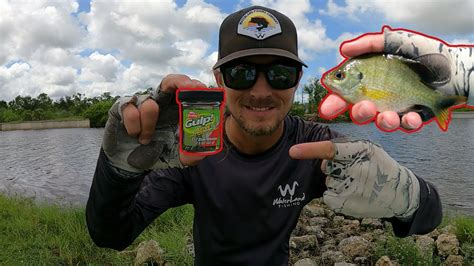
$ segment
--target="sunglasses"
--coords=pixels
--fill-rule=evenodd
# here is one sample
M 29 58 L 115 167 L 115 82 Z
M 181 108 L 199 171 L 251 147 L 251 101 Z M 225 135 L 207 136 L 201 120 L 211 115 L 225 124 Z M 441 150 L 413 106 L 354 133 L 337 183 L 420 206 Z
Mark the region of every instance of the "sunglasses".
M 244 62 L 233 63 L 224 65 L 221 68 L 225 85 L 231 89 L 240 90 L 244 90 L 253 86 L 256 82 L 258 77 L 258 73 L 263 72 L 268 84 L 273 88 L 277 90 L 283 90 L 295 87 L 298 82 L 300 72 L 303 66 L 286 62 L 282 63 L 260 64 L 256 64 Z

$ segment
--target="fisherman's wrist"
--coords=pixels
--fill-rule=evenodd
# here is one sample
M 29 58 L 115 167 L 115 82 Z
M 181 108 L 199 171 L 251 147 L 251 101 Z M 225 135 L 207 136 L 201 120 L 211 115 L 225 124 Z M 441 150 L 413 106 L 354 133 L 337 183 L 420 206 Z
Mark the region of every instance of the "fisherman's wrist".
M 394 217 L 404 222 L 411 221 L 414 215 L 419 208 L 420 200 L 420 184 L 415 174 L 408 169 L 405 168 L 407 174 L 408 172 L 407 181 L 410 185 L 406 187 L 408 191 L 403 191 L 399 192 L 397 196 L 403 197 L 403 193 L 404 194 L 408 195 L 409 199 L 408 198 L 407 206 L 405 210 L 401 210 L 403 213 L 396 214 Z

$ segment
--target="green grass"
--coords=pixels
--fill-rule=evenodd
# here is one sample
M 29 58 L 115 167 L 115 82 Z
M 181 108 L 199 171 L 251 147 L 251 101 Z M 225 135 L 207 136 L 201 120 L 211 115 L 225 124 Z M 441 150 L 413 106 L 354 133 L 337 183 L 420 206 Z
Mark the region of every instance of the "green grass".
M 389 257 L 393 260 L 397 260 L 400 265 L 440 265 L 441 263 L 440 258 L 433 256 L 430 254 L 423 254 L 417 247 L 413 237 L 401 238 L 395 237 L 392 232 L 389 232 L 387 239 L 378 241 L 375 250 L 375 261 L 382 256 L 385 255 Z M 468 265 L 473 265 L 474 259 L 474 217 L 464 215 L 458 213 L 453 215 L 445 216 L 441 224 L 438 228 L 442 228 L 451 224 L 454 228 L 454 232 L 460 243 L 461 255 L 463 255 L 465 264 Z
M 14 265 L 23 264 L 34 265 L 40 262 L 49 265 L 63 264 L 67 265 L 88 264 L 103 265 L 132 264 L 135 257 L 109 249 L 99 248 L 93 243 L 88 234 L 85 222 L 84 208 L 62 207 L 54 205 L 38 204 L 31 199 L 11 198 L 0 195 L 0 258 L 0 265 Z M 140 241 L 152 239 L 156 240 L 165 251 L 165 258 L 169 259 L 176 265 L 192 265 L 192 259 L 186 252 L 186 237 L 190 235 L 193 213 L 192 206 L 184 206 L 179 208 L 168 211 L 158 219 L 126 250 L 130 251 L 136 248 Z
M 0 194 L 0 265 L 35 265 L 39 263 L 49 265 L 75 265 L 80 264 L 105 265 L 132 264 L 134 257 L 133 251 L 141 241 L 156 240 L 165 251 L 164 258 L 175 265 L 193 265 L 193 258 L 188 254 L 186 244 L 192 233 L 193 208 L 189 205 L 167 211 L 163 214 L 140 235 L 134 243 L 123 252 L 118 252 L 110 249 L 98 248 L 89 237 L 85 221 L 84 208 L 72 207 L 62 207 L 55 205 L 36 203 L 31 199 L 4 196 Z M 416 245 L 413 237 L 398 238 L 388 229 L 386 241 L 380 240 L 375 247 L 374 261 L 385 254 L 402 265 L 440 265 L 440 259 L 420 252 Z M 466 266 L 474 261 L 474 217 L 457 214 L 443 219 L 441 227 L 448 225 L 453 225 L 461 247 L 461 254 L 465 257 Z

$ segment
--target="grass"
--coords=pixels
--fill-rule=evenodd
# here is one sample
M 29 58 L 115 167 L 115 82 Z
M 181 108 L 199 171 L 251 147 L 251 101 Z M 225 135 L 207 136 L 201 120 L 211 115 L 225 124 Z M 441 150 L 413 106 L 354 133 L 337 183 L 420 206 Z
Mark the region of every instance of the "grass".
M 374 259 L 375 261 L 382 256 L 388 256 L 392 260 L 396 260 L 401 265 L 435 265 L 439 264 L 439 259 L 433 257 L 429 254 L 423 254 L 417 247 L 415 241 L 413 237 L 399 238 L 392 235 L 389 235 L 386 240 L 382 240 L 377 243 L 375 250 Z
M 375 260 L 385 255 L 389 257 L 393 260 L 397 260 L 400 265 L 440 265 L 442 260 L 438 257 L 431 254 L 423 254 L 416 245 L 414 237 L 398 238 L 393 235 L 393 232 L 389 232 L 386 240 L 382 240 L 378 241 L 375 251 Z M 449 225 L 453 225 L 455 234 L 460 243 L 461 254 L 464 258 L 465 265 L 473 265 L 474 261 L 474 217 L 458 214 L 451 216 L 445 216 L 441 224 L 438 228 L 442 228 Z
M 193 258 L 188 254 L 186 244 L 192 233 L 193 208 L 189 205 L 167 211 L 163 214 L 139 236 L 135 242 L 123 252 L 118 252 L 110 249 L 98 248 L 89 237 L 85 221 L 84 208 L 72 207 L 63 207 L 55 205 L 36 203 L 31 199 L 4 196 L 0 194 L 0 248 L 0 265 L 16 265 L 21 264 L 34 265 L 38 264 L 57 265 L 74 265 L 81 264 L 104 265 L 133 264 L 134 256 L 133 250 L 137 247 L 140 242 L 152 239 L 156 240 L 165 251 L 164 258 L 175 265 L 193 265 Z M 440 265 L 440 258 L 424 254 L 417 248 L 413 237 L 398 238 L 389 230 L 385 241 L 380 240 L 375 248 L 374 261 L 385 254 L 402 265 Z M 457 236 L 461 244 L 461 254 L 465 257 L 466 266 L 474 261 L 474 217 L 458 215 L 446 217 L 440 226 L 453 225 Z
M 132 264 L 135 257 L 109 249 L 97 248 L 88 235 L 85 221 L 84 208 L 64 207 L 53 205 L 39 204 L 30 199 L 16 198 L 11 198 L 0 195 L 0 258 L 0 265 L 14 265 L 23 264 L 34 265 L 40 262 L 50 265 L 55 264 L 71 265 L 86 264 L 114 265 L 119 264 Z M 165 251 L 165 258 L 169 259 L 176 265 L 192 265 L 192 259 L 186 252 L 186 237 L 190 235 L 193 213 L 191 205 L 167 211 L 141 234 L 139 238 L 126 250 L 130 251 L 135 249 L 142 240 L 156 239 Z

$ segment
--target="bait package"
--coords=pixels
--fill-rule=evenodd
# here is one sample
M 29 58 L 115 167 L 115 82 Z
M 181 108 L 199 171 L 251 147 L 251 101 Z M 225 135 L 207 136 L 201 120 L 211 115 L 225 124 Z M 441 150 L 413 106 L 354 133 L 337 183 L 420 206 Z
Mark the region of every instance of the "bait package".
M 224 90 L 219 88 L 183 88 L 176 91 L 176 100 L 179 106 L 179 111 L 180 119 L 179 130 L 180 152 L 187 155 L 209 155 L 217 153 L 221 151 L 223 147 L 223 114 L 225 103 L 225 97 Z

